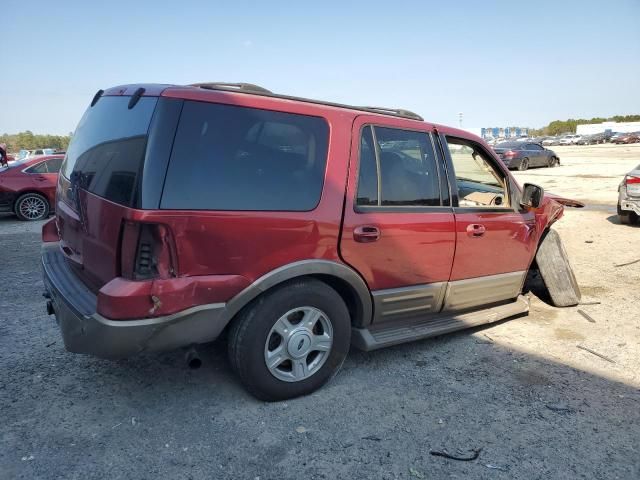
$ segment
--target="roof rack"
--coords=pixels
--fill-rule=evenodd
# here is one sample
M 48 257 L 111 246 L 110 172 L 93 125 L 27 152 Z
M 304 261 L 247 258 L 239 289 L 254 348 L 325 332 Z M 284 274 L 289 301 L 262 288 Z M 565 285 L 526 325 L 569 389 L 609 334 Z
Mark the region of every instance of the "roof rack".
M 212 90 L 235 91 L 244 93 L 303 102 L 362 111 L 399 117 L 421 121 L 425 121 L 421 116 L 411 111 L 404 109 L 397 109 L 382 107 L 356 106 L 306 98 L 276 94 L 267 89 L 254 84 L 246 83 L 206 82 L 204 83 L 198 83 L 187 85 L 189 86 Z
M 273 93 L 269 90 L 254 84 L 246 83 L 238 83 L 216 82 L 206 82 L 202 83 L 189 84 L 189 86 L 199 87 L 201 88 L 213 90 L 236 90 L 245 92 L 262 93 L 272 94 Z
M 421 116 L 411 111 L 404 109 L 395 109 L 383 107 L 364 106 L 362 107 L 354 107 L 352 108 L 360 109 L 368 111 L 372 111 L 380 113 L 411 118 L 422 121 L 424 120 Z

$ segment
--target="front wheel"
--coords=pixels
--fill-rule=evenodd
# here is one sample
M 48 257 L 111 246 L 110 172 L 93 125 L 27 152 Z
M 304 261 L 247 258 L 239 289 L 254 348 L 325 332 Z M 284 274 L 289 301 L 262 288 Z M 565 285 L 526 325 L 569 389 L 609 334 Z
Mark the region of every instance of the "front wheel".
M 15 212 L 20 220 L 29 221 L 41 220 L 48 217 L 50 208 L 49 203 L 45 197 L 37 193 L 27 193 L 19 197 L 15 204 Z
M 528 169 L 529 165 L 529 159 L 525 157 L 521 162 L 518 168 L 519 171 L 525 171 Z
M 351 324 L 348 309 L 339 294 L 325 283 L 314 279 L 304 279 L 291 281 L 261 296 L 244 309 L 233 322 L 229 336 L 228 351 L 231 365 L 248 391 L 257 398 L 267 401 L 277 401 L 309 394 L 322 386 L 337 373 L 345 359 L 350 345 Z
M 548 166 L 551 168 L 553 168 L 557 166 L 558 164 L 558 159 L 555 157 L 551 157 L 548 162 Z

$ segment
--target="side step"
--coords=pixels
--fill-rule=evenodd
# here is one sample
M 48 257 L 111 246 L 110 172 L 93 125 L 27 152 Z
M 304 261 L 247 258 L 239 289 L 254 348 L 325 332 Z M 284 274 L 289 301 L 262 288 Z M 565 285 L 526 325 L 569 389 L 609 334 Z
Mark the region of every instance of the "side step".
M 415 319 L 410 321 L 396 322 L 389 322 L 388 324 L 374 325 L 368 328 L 352 328 L 352 344 L 359 349 L 368 351 L 412 341 L 436 336 L 467 328 L 490 323 L 505 319 L 512 316 L 528 312 L 530 303 L 527 297 L 520 295 L 514 302 L 478 311 L 464 313 L 446 312 L 427 318 Z

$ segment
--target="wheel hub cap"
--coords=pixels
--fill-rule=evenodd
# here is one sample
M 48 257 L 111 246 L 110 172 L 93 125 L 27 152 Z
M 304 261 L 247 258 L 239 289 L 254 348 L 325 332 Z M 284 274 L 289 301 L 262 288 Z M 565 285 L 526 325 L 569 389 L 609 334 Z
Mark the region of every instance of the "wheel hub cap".
M 333 341 L 333 328 L 328 316 L 316 307 L 305 306 L 290 310 L 276 321 L 266 339 L 264 355 L 266 365 L 272 375 L 280 380 L 288 382 L 296 382 L 308 378 L 318 372 L 325 363 L 331 352 Z
M 291 336 L 288 342 L 287 349 L 290 356 L 296 358 L 300 358 L 307 355 L 309 353 L 311 346 L 311 337 L 307 331 L 298 331 Z

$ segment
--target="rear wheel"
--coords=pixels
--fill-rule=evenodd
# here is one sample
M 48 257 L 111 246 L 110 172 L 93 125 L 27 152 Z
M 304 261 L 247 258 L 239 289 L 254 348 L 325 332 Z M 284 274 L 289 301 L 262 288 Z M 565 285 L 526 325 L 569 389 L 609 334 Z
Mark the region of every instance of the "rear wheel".
M 323 282 L 313 279 L 292 281 L 260 297 L 244 309 L 233 322 L 229 335 L 228 352 L 232 366 L 249 392 L 260 400 L 273 401 L 282 400 L 308 394 L 321 387 L 335 375 L 344 361 L 349 350 L 351 327 L 348 309 L 339 294 Z
M 50 208 L 47 199 L 42 195 L 35 193 L 27 193 L 19 197 L 15 204 L 15 212 L 19 219 L 27 221 L 41 220 L 48 217 Z
M 525 157 L 521 162 L 518 168 L 519 171 L 524 171 L 528 169 L 529 165 L 529 159 Z

